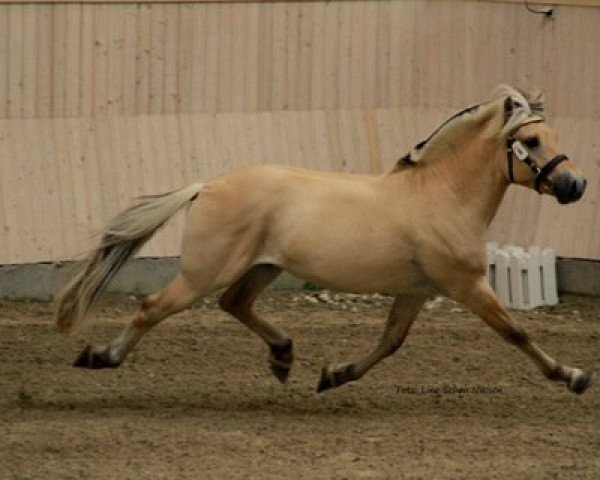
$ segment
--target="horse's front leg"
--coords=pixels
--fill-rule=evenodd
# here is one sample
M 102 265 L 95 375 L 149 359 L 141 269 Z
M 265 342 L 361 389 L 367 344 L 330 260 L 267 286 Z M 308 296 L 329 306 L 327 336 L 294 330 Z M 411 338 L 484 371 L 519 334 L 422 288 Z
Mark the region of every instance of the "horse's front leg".
M 321 377 L 316 391 L 321 392 L 327 389 L 340 386 L 345 383 L 359 379 L 369 370 L 383 359 L 392 354 L 402 345 L 427 296 L 397 296 L 388 317 L 385 329 L 376 348 L 358 362 L 323 367 Z
M 547 378 L 554 381 L 562 381 L 566 383 L 569 390 L 579 394 L 583 393 L 592 383 L 593 375 L 580 369 L 560 364 L 546 353 L 532 341 L 522 327 L 515 323 L 506 309 L 500 303 L 484 276 L 476 276 L 472 278 L 465 274 L 465 278 L 454 278 L 447 289 L 452 297 L 469 308 L 482 319 L 508 342 L 518 347 L 532 359 Z

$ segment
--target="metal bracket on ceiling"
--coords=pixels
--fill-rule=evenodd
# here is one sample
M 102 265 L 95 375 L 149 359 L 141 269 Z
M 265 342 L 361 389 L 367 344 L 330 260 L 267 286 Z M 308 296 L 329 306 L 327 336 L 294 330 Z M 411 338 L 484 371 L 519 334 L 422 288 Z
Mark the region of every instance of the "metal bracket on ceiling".
M 532 6 L 528 3 L 530 2 L 525 1 L 525 6 L 529 12 L 538 14 L 542 14 L 546 16 L 547 17 L 553 17 L 554 13 L 554 7 L 544 6 Z

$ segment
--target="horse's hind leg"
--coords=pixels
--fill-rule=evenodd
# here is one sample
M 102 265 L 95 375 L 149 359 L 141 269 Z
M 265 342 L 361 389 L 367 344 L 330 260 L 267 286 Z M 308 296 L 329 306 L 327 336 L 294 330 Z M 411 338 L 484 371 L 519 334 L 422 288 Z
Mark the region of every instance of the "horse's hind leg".
M 385 329 L 376 348 L 361 360 L 355 363 L 349 363 L 322 368 L 321 377 L 316 391 L 321 392 L 327 389 L 340 386 L 345 383 L 359 379 L 369 370 L 383 359 L 396 351 L 403 343 L 426 298 L 422 296 L 397 296 L 388 317 Z
M 139 341 L 148 330 L 165 318 L 188 307 L 203 293 L 191 287 L 189 283 L 183 276 L 178 275 L 169 286 L 157 293 L 149 295 L 142 304 L 129 325 L 109 346 L 96 348 L 88 344 L 73 365 L 77 367 L 95 369 L 106 368 L 115 368 L 119 366 L 131 350 Z
M 268 264 L 261 264 L 253 267 L 241 278 L 227 289 L 220 298 L 219 303 L 222 309 L 234 316 L 265 341 L 270 348 L 269 365 L 275 376 L 282 382 L 286 381 L 290 371 L 293 358 L 292 339 L 286 334 L 258 316 L 252 309 L 253 304 L 259 294 L 281 273 L 281 268 Z
M 592 384 L 593 375 L 576 368 L 560 364 L 532 342 L 526 332 L 517 324 L 513 320 L 508 312 L 500 303 L 484 277 L 479 277 L 471 281 L 460 281 L 456 280 L 452 282 L 453 286 L 450 290 L 454 298 L 467 306 L 507 341 L 521 349 L 533 360 L 548 379 L 556 381 L 564 381 L 570 391 L 581 394 Z

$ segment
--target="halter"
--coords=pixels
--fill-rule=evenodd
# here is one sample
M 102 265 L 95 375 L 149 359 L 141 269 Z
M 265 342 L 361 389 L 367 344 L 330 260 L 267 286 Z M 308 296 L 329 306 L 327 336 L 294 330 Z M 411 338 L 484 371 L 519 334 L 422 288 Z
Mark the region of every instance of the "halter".
M 556 167 L 564 161 L 568 160 L 567 156 L 563 154 L 559 154 L 554 157 L 541 168 L 536 164 L 535 160 L 530 157 L 529 152 L 520 141 L 512 135 L 507 139 L 507 159 L 509 179 L 511 183 L 515 183 L 513 171 L 513 156 L 528 166 L 535 175 L 535 181 L 534 186 L 536 191 L 541 194 L 541 188 L 542 184 Z M 519 126 L 519 128 L 525 125 L 533 123 L 538 123 L 544 121 L 544 118 L 538 115 L 532 114 L 528 119 Z

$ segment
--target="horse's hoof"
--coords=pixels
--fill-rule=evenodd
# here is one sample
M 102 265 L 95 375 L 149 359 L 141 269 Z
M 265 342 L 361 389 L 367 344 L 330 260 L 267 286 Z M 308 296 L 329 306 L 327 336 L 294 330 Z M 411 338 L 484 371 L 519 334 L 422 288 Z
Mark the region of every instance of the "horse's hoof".
M 568 387 L 570 391 L 580 395 L 590 387 L 594 380 L 595 374 L 588 372 L 582 372 L 575 377 L 575 378 L 571 380 Z
M 331 375 L 327 367 L 323 367 L 321 371 L 321 376 L 318 384 L 316 389 L 318 393 L 320 393 L 335 386 Z
M 270 350 L 269 365 L 271 370 L 277 379 L 282 383 L 286 382 L 290 372 L 293 359 L 293 344 L 291 338 L 282 345 L 271 345 Z
M 272 372 L 278 380 L 282 383 L 286 383 L 288 377 L 291 369 L 291 365 L 284 365 L 279 363 L 275 363 L 271 361 L 270 364 L 270 368 Z
M 92 349 L 91 345 L 87 345 L 73 364 L 74 367 L 83 368 L 90 368 L 92 353 Z
M 323 367 L 321 371 L 321 377 L 317 387 L 317 392 L 319 393 L 330 388 L 337 387 L 357 379 L 355 372 L 355 366 L 351 363 L 346 363 L 333 368 Z
M 92 369 L 115 368 L 121 365 L 111 360 L 108 353 L 108 347 L 105 351 L 99 352 L 93 352 L 91 345 L 87 345 L 73 364 L 74 367 L 81 368 Z

